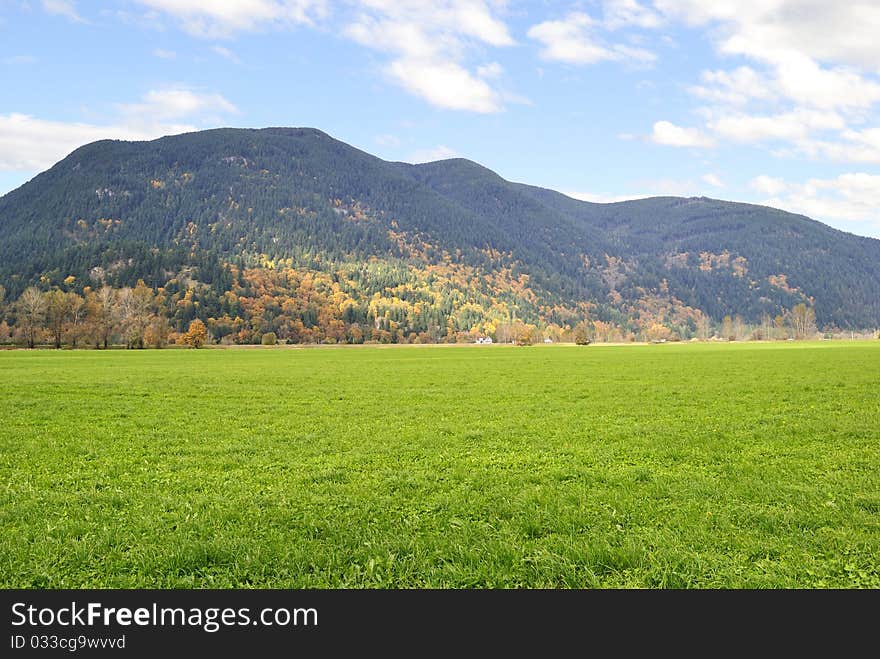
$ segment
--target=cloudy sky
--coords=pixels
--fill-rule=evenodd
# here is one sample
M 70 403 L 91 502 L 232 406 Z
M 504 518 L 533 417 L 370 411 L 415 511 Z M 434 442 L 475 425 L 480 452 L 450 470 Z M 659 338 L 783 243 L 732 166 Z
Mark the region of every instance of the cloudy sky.
M 880 0 L 833 2 L 823 0 L 589 0 L 581 1 L 445 0 L 0 0 L 0 194 L 15 188 L 83 143 L 105 138 L 140 139 L 217 126 L 310 126 L 386 159 L 416 162 L 458 156 L 474 159 L 512 180 L 550 187 L 586 200 L 607 201 L 654 195 L 696 195 L 766 204 L 805 214 L 856 234 L 880 237 Z

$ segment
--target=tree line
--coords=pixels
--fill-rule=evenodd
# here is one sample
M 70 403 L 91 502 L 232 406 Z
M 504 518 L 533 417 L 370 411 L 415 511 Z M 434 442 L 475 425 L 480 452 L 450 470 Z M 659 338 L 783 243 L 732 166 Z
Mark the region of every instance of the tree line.
M 84 287 L 83 294 L 58 287 L 45 290 L 29 286 L 14 300 L 5 300 L 6 290 L 0 285 L 0 343 L 32 348 L 39 346 L 105 349 L 116 345 L 130 349 L 161 348 L 173 343 L 198 348 L 205 344 L 348 343 L 468 343 L 491 338 L 493 342 L 526 345 L 546 342 L 569 343 L 705 340 L 804 340 L 818 337 L 814 308 L 802 302 L 774 317 L 765 313 L 760 323 L 748 323 L 739 316 L 725 316 L 719 323 L 700 313 L 688 324 L 674 325 L 654 318 L 640 325 L 625 319 L 615 322 L 585 315 L 568 323 L 544 322 L 532 323 L 519 320 L 504 307 L 488 317 L 480 307 L 452 309 L 449 315 L 436 314 L 419 326 L 412 325 L 399 299 L 376 296 L 364 306 L 338 287 L 328 291 L 319 278 L 285 279 L 289 286 L 283 289 L 266 270 L 244 275 L 250 286 L 237 289 L 240 296 L 230 292 L 225 306 L 237 314 L 206 315 L 191 290 L 174 294 L 163 288 L 153 289 L 140 280 L 132 287 Z
M 207 329 L 200 319 L 192 320 L 186 332 L 174 333 L 168 318 L 161 311 L 161 297 L 140 280 L 136 286 L 117 289 L 106 286 L 93 290 L 88 288 L 84 296 L 72 291 L 65 291 L 55 288 L 45 292 L 34 286 L 26 288 L 8 310 L 3 307 L 5 289 L 0 285 L 0 343 L 12 342 L 30 348 L 46 343 L 58 349 L 65 345 L 74 348 L 86 345 L 105 350 L 112 345 L 123 344 L 126 348 L 165 347 L 170 340 L 192 347 L 200 347 L 208 340 Z M 4 316 L 9 315 L 14 322 L 10 325 Z

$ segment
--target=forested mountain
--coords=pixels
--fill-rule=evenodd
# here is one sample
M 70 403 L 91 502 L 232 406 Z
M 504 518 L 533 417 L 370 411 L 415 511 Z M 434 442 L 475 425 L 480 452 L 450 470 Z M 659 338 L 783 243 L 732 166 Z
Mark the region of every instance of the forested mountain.
M 462 333 L 493 334 L 499 325 L 520 322 L 565 327 L 587 320 L 591 328 L 631 337 L 661 327 L 680 337 L 692 336 L 699 326 L 733 315 L 754 323 L 781 315 L 801 302 L 814 309 L 819 327 L 863 328 L 880 326 L 880 241 L 840 232 L 808 218 L 765 207 L 700 198 L 656 198 L 610 204 L 588 204 L 545 189 L 510 182 L 478 164 L 460 158 L 418 165 L 383 161 L 311 128 L 214 129 L 145 142 L 100 141 L 83 147 L 0 200 L 0 280 L 9 302 L 31 285 L 86 294 L 101 287 L 133 287 L 141 279 L 156 295 L 155 307 L 180 331 L 194 318 L 205 320 L 213 334 L 247 342 L 269 330 L 288 340 L 413 340 L 447 340 Z

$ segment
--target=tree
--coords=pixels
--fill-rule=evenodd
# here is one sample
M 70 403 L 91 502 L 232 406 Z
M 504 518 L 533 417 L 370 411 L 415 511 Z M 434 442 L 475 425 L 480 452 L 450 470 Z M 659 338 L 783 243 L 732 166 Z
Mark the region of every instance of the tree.
M 531 338 L 528 326 L 522 320 L 515 320 L 511 325 L 510 334 L 511 332 L 511 340 L 518 345 L 531 345 Z
M 84 298 L 72 291 L 66 293 L 68 300 L 68 317 L 66 329 L 72 347 L 75 348 L 83 330 L 83 321 L 87 313 L 87 309 Z
M 771 340 L 773 337 L 773 331 L 774 327 L 773 320 L 769 314 L 765 312 L 761 315 L 762 337 L 763 340 Z
M 779 313 L 774 319 L 774 335 L 776 339 L 783 339 L 787 338 L 785 326 L 786 326 L 786 320 L 785 315 Z
M 722 321 L 721 332 L 721 338 L 729 340 L 734 340 L 735 338 L 732 318 L 728 315 L 725 315 Z
M 194 319 L 190 324 L 187 332 L 180 336 L 179 342 L 184 345 L 187 345 L 191 348 L 197 349 L 203 346 L 207 339 L 207 329 L 203 322 L 198 319 Z
M 114 327 L 116 292 L 108 286 L 104 286 L 96 292 L 90 292 L 87 297 L 87 322 L 96 350 L 102 346 L 107 350 Z
M 25 337 L 28 349 L 34 348 L 36 338 L 42 326 L 46 311 L 46 302 L 40 290 L 32 286 L 26 289 L 19 298 L 16 305 L 17 317 L 17 324 Z
M 733 335 L 737 341 L 741 341 L 745 339 L 749 333 L 748 326 L 740 315 L 736 315 L 733 320 L 732 327 Z
M 169 336 L 171 329 L 169 321 L 165 316 L 158 315 L 153 317 L 150 323 L 147 327 L 144 333 L 144 342 L 152 346 L 157 349 L 163 348 L 167 345 Z
M 496 328 L 496 341 L 499 343 L 510 343 L 512 335 L 512 329 L 510 323 L 499 323 Z
M 668 341 L 672 336 L 672 330 L 661 323 L 653 322 L 647 330 L 645 334 L 647 339 L 651 341 Z
M 119 324 L 125 337 L 127 347 L 142 349 L 144 345 L 144 334 L 151 319 L 151 310 L 154 299 L 153 290 L 146 286 L 143 280 L 139 280 L 134 289 L 124 287 L 117 296 L 117 304 L 116 308 Z
M 46 313 L 46 320 L 53 339 L 54 347 L 59 350 L 62 345 L 63 334 L 69 311 L 69 301 L 67 295 L 62 290 L 55 289 L 44 294 Z
M 709 317 L 701 313 L 696 322 L 696 334 L 698 339 L 702 341 L 708 340 L 711 334 L 711 323 Z
M 815 334 L 817 330 L 815 322 L 815 312 L 813 308 L 808 306 L 804 303 L 800 303 L 792 308 L 790 320 L 795 339 L 804 339 Z
M 586 321 L 582 321 L 576 325 L 573 331 L 574 342 L 578 345 L 588 345 L 591 343 L 590 332 L 590 327 Z

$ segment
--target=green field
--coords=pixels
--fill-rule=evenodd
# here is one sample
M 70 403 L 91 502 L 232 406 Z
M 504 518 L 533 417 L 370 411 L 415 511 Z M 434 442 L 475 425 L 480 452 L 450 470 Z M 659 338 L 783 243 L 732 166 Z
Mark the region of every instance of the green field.
M 458 347 L 0 352 L 0 587 L 73 587 L 284 587 L 698 587 L 880 587 L 880 347 L 858 344 Z

